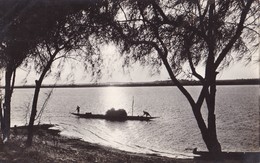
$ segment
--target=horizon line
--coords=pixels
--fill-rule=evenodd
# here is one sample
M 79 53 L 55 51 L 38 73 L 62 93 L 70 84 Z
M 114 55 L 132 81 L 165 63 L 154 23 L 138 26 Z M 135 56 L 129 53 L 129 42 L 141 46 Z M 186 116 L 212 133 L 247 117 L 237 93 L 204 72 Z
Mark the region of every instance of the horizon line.
M 177 85 L 170 80 L 156 80 L 158 81 L 140 82 L 114 82 L 98 83 L 74 84 L 76 83 L 70 84 L 44 84 L 40 87 L 45 88 L 67 88 L 86 87 L 128 87 L 157 86 L 175 86 Z M 260 85 L 260 79 L 258 78 L 254 78 L 250 79 L 230 79 L 218 80 L 216 81 L 216 85 Z M 200 81 L 196 80 L 192 80 L 182 79 L 180 81 L 183 86 L 197 86 L 202 85 Z M 14 88 L 35 88 L 35 85 L 29 84 L 31 85 L 15 85 Z M 5 88 L 4 86 L 0 86 L 0 88 Z

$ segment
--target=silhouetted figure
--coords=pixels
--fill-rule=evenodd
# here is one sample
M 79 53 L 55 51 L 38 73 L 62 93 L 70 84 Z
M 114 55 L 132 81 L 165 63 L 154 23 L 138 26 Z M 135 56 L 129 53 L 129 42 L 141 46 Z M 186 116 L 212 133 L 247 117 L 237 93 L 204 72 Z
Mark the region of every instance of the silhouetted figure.
M 151 118 L 151 116 L 148 112 L 144 111 L 143 112 L 143 116 L 147 116 L 146 117 L 150 116 Z
M 197 148 L 194 148 L 193 150 L 193 154 L 196 154 L 197 152 Z
M 16 136 L 18 134 L 17 130 L 17 126 L 15 124 L 14 127 L 14 135 Z
M 81 107 L 77 106 L 76 110 L 79 115 L 80 112 L 80 108 Z

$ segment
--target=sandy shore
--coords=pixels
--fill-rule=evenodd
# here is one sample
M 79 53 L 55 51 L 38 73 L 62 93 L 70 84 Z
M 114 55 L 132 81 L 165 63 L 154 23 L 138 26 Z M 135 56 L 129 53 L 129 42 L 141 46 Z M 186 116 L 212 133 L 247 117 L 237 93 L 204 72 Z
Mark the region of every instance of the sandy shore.
M 42 125 L 36 129 L 35 134 L 33 145 L 30 147 L 25 147 L 26 135 L 26 131 L 24 127 L 18 127 L 11 130 L 11 137 L 10 141 L 6 144 L 0 144 L 0 162 L 34 163 L 39 162 L 46 163 L 81 163 L 85 162 L 110 163 L 124 163 L 128 162 L 137 163 L 159 163 L 178 162 L 182 163 L 199 162 L 216 162 L 212 160 L 206 160 L 201 158 L 187 159 L 178 159 L 159 156 L 134 153 L 127 152 L 99 145 L 86 142 L 76 138 L 70 138 L 59 135 L 59 131 L 50 129 L 51 125 Z M 228 159 L 224 159 L 217 162 L 246 162 L 257 161 L 259 160 Z

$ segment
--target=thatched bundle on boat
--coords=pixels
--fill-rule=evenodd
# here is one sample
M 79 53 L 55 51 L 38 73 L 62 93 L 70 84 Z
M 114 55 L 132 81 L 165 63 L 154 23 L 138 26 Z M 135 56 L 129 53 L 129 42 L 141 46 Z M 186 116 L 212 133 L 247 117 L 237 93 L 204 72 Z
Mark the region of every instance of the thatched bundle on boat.
M 106 113 L 105 116 L 112 120 L 114 119 L 116 120 L 121 119 L 123 120 L 127 118 L 127 114 L 125 110 L 124 109 L 120 109 L 116 110 L 113 108 L 109 109 Z

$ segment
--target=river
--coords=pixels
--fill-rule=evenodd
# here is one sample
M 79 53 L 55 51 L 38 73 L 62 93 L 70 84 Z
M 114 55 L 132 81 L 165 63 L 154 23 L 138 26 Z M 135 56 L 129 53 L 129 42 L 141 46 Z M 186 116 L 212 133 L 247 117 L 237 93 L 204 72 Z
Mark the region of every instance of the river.
M 82 138 L 83 140 L 108 146 L 128 151 L 144 153 L 155 153 L 168 156 L 187 155 L 196 147 L 200 150 L 206 150 L 201 135 L 189 104 L 185 98 L 176 87 L 166 87 L 102 87 L 80 88 L 46 88 L 42 89 L 39 100 L 39 109 L 43 104 L 49 92 L 53 91 L 40 119 L 41 123 L 48 123 L 57 124 L 63 135 Z M 259 86 L 217 86 L 216 109 L 217 129 L 218 137 L 224 151 L 259 151 Z M 134 115 L 142 115 L 144 109 L 154 116 L 158 116 L 159 118 L 148 122 L 138 121 L 114 122 L 104 120 L 88 119 L 79 119 L 69 113 L 75 111 L 78 104 L 81 108 L 81 112 L 89 112 L 103 114 L 109 109 L 113 107 L 117 109 L 124 108 L 130 116 L 132 113 L 132 103 L 134 97 L 134 105 L 133 109 Z M 30 101 L 31 101 L 34 89 L 15 89 L 12 100 L 11 125 L 23 125 L 28 123 L 28 108 L 31 107 Z M 200 86 L 188 86 L 187 89 L 191 92 L 192 96 L 196 98 L 201 88 Z M 206 107 L 204 105 L 202 110 L 205 120 L 207 112 Z

